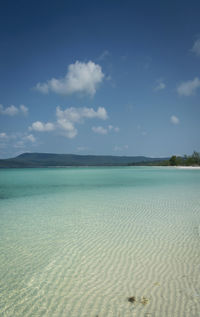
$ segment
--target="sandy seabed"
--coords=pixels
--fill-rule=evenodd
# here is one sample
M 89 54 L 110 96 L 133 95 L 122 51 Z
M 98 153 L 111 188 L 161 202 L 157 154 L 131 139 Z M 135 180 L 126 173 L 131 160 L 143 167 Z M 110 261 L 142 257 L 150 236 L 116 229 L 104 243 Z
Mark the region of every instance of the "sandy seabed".
M 0 306 L 0 316 L 7 317 L 143 317 L 200 317 L 200 238 L 199 234 L 200 212 L 200 171 L 182 172 L 172 168 L 138 167 L 140 168 L 92 169 L 71 169 L 4 171 L 8 185 L 1 203 L 0 242 L 0 279 L 1 283 Z M 127 301 L 129 297 L 134 297 L 134 302 Z

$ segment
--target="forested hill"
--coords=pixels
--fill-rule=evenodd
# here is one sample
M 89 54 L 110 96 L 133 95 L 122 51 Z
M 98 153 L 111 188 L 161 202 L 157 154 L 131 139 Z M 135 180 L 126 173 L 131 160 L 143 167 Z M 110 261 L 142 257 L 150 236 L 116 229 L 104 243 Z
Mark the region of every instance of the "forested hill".
M 59 154 L 37 153 L 24 153 L 14 158 L 4 159 L 0 159 L 0 168 L 7 168 L 11 167 L 15 168 L 17 167 L 21 168 L 30 167 L 47 167 L 52 166 L 50 167 L 63 166 L 123 166 L 135 164 L 140 163 L 148 163 L 152 162 L 161 161 L 161 158 L 152 158 L 141 156 L 135 156 L 131 157 L 127 156 L 114 156 L 92 155 L 85 155 L 63 154 Z

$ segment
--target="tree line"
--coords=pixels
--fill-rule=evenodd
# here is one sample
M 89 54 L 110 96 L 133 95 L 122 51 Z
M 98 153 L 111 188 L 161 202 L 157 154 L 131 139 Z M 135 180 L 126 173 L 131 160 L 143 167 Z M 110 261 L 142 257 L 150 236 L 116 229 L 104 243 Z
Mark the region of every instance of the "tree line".
M 167 163 L 169 163 L 165 165 L 174 166 L 200 166 L 200 153 L 194 151 L 192 155 L 188 155 L 190 156 L 185 155 L 182 157 L 174 155 L 167 161 L 165 162 Z
M 194 151 L 192 155 L 177 156 L 175 155 L 171 156 L 171 158 L 167 159 L 162 159 L 150 162 L 140 161 L 142 162 L 134 162 L 127 164 L 130 166 L 200 166 L 200 153 L 196 151 Z

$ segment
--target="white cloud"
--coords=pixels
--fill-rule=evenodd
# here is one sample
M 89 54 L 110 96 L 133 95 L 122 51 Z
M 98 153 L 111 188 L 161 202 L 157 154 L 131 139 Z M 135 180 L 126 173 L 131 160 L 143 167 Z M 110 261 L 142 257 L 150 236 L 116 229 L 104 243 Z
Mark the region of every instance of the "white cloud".
M 26 136 L 25 135 L 24 140 L 25 140 L 29 141 L 33 143 L 37 142 L 36 141 L 36 138 L 31 134 L 30 134 Z
M 108 130 L 110 131 L 119 132 L 120 128 L 119 130 L 119 127 L 115 127 L 111 125 L 108 125 Z
M 29 142 L 30 145 L 30 142 L 33 146 L 36 142 L 36 139 L 33 134 L 25 134 L 21 136 L 20 140 L 15 143 L 14 147 L 17 148 L 22 148 L 26 147 Z
M 79 109 L 79 113 L 82 117 L 91 118 L 96 118 L 104 120 L 106 120 L 108 117 L 106 110 L 104 107 L 99 107 L 97 111 L 96 112 L 93 108 L 89 108 L 83 107 L 85 108 Z
M 32 130 L 34 130 L 40 132 L 45 132 L 54 130 L 54 128 L 55 128 L 53 123 L 50 122 L 44 123 L 40 121 L 35 121 L 37 122 L 33 122 L 31 126 L 32 127 L 29 127 L 30 132 Z
M 120 128 L 119 130 L 119 127 L 115 127 L 111 125 L 108 125 L 108 127 L 96 126 L 98 127 L 94 126 L 92 127 L 92 131 L 96 133 L 104 135 L 108 133 L 109 132 L 113 131 L 115 132 L 119 132 Z
M 70 107 L 63 110 L 62 110 L 60 106 L 56 107 L 56 121 L 53 123 L 49 122 L 45 123 L 40 121 L 33 122 L 31 126 L 29 127 L 29 131 L 47 132 L 48 131 L 58 130 L 64 136 L 68 138 L 74 138 L 78 133 L 78 131 L 75 125 L 77 124 L 84 123 L 85 118 L 86 119 L 93 119 L 98 118 L 96 119 L 106 120 L 108 117 L 107 113 L 105 108 L 101 107 L 99 107 L 96 111 L 92 108 L 83 107 L 81 108 Z
M 91 119 L 93 118 L 97 118 L 102 120 L 106 120 L 108 118 L 107 113 L 105 108 L 101 107 L 99 107 L 96 112 L 93 108 L 87 108 L 85 107 L 81 108 L 77 108 L 71 107 L 64 110 L 63 109 L 62 111 L 60 107 L 57 107 L 56 110 L 57 121 L 57 125 L 66 132 L 66 136 L 69 138 L 74 138 L 77 134 L 78 132 L 74 125 L 77 123 L 82 123 L 85 118 Z
M 179 124 L 180 121 L 179 118 L 174 115 L 173 114 L 170 118 L 171 123 L 175 124 L 175 125 Z
M 36 139 L 34 135 L 33 134 L 21 133 L 14 133 L 16 134 L 11 134 L 9 137 L 9 141 L 11 141 L 10 145 L 11 144 L 14 148 L 24 148 L 29 144 L 35 145 L 36 143 Z M 14 141 L 15 143 L 12 142 Z
M 49 91 L 49 81 L 47 85 L 47 83 L 38 83 L 36 84 L 35 89 L 43 93 L 43 94 L 47 94 Z
M 157 84 L 155 88 L 154 89 L 155 91 L 159 91 L 165 89 L 166 88 L 166 84 L 164 83 L 162 79 L 158 80 L 157 79 Z
M 183 82 L 178 86 L 177 91 L 179 95 L 190 96 L 190 95 L 194 95 L 196 90 L 196 89 L 200 88 L 200 81 L 198 77 L 197 77 L 195 78 L 193 79 L 195 80 L 190 80 L 186 82 Z
M 194 44 L 192 48 L 191 51 L 197 55 L 198 56 L 200 56 L 200 38 L 198 39 L 194 42 Z
M 104 120 L 106 120 L 108 117 L 106 110 L 104 107 L 99 107 L 96 112 L 93 108 L 82 107 L 84 108 L 79 108 L 71 107 L 64 110 L 60 110 L 62 109 L 58 106 L 56 109 L 56 116 L 59 118 L 64 117 L 67 121 L 74 122 L 79 122 L 84 118 L 96 118 Z
M 23 133 L 19 133 L 19 132 L 8 134 L 5 132 L 1 132 L 0 135 L 0 148 L 6 148 L 7 150 L 7 154 L 11 148 L 13 152 L 13 148 L 22 149 L 24 152 L 25 148 L 26 150 L 28 145 L 30 147 L 37 145 L 37 142 L 35 137 L 33 134 Z
M 3 138 L 4 140 L 8 138 L 8 136 L 5 132 L 1 132 L 3 133 L 0 133 L 0 137 L 1 141 Z
M 3 107 L 3 105 L 0 105 L 0 114 L 11 116 L 14 116 L 20 113 L 20 112 L 24 114 L 27 114 L 28 112 L 28 108 L 26 106 L 22 105 L 20 105 L 18 109 L 16 106 L 12 105 L 7 107 Z
M 50 90 L 56 93 L 65 95 L 75 93 L 87 93 L 92 96 L 96 93 L 97 85 L 103 81 L 104 75 L 102 71 L 101 66 L 91 61 L 87 63 L 76 61 L 75 63 L 68 66 L 68 71 L 64 78 L 57 79 L 53 78 L 44 83 L 37 83 L 36 89 L 43 93 L 48 93 Z
M 110 57 L 110 52 L 108 50 L 104 50 L 101 55 L 100 55 L 98 59 L 101 60 L 105 60 L 109 55 Z
M 18 114 L 19 111 L 18 108 L 13 105 L 10 106 L 6 108 L 3 107 L 3 105 L 0 105 L 0 114 L 6 115 L 13 116 L 17 114 Z
M 24 115 L 27 115 L 28 113 L 28 108 L 24 105 L 20 105 L 19 107 L 21 111 Z
M 21 138 L 22 134 L 20 133 L 16 133 L 8 134 L 5 132 L 1 132 L 0 135 L 0 141 L 4 141 L 5 143 L 5 140 L 8 144 L 9 141 L 16 140 L 16 139 Z
M 65 136 L 69 138 L 74 138 L 78 133 L 77 129 L 75 127 L 75 122 L 79 122 L 80 118 L 78 116 L 77 117 L 75 112 L 73 115 L 73 109 L 71 112 L 67 110 L 71 109 L 70 108 L 63 111 L 59 108 L 61 107 L 57 107 L 56 110 L 57 122 L 58 126 L 60 129 L 65 131 Z M 72 118 L 72 122 L 71 120 Z
M 108 130 L 107 129 L 102 127 L 103 126 L 96 126 L 98 127 L 93 126 L 92 129 L 92 131 L 98 134 L 100 134 L 104 135 L 108 133 Z

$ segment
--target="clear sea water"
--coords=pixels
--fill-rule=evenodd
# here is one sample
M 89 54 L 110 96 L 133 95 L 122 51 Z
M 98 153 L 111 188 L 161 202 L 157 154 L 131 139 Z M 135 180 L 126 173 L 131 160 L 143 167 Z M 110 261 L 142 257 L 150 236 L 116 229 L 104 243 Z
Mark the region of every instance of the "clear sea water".
M 181 170 L 174 168 L 152 167 L 124 167 L 102 168 L 84 168 L 11 169 L 0 170 L 0 316 L 21 317 L 27 316 L 112 317 L 140 316 L 169 317 L 200 317 L 200 170 Z M 135 303 L 127 301 L 130 296 L 135 296 Z

